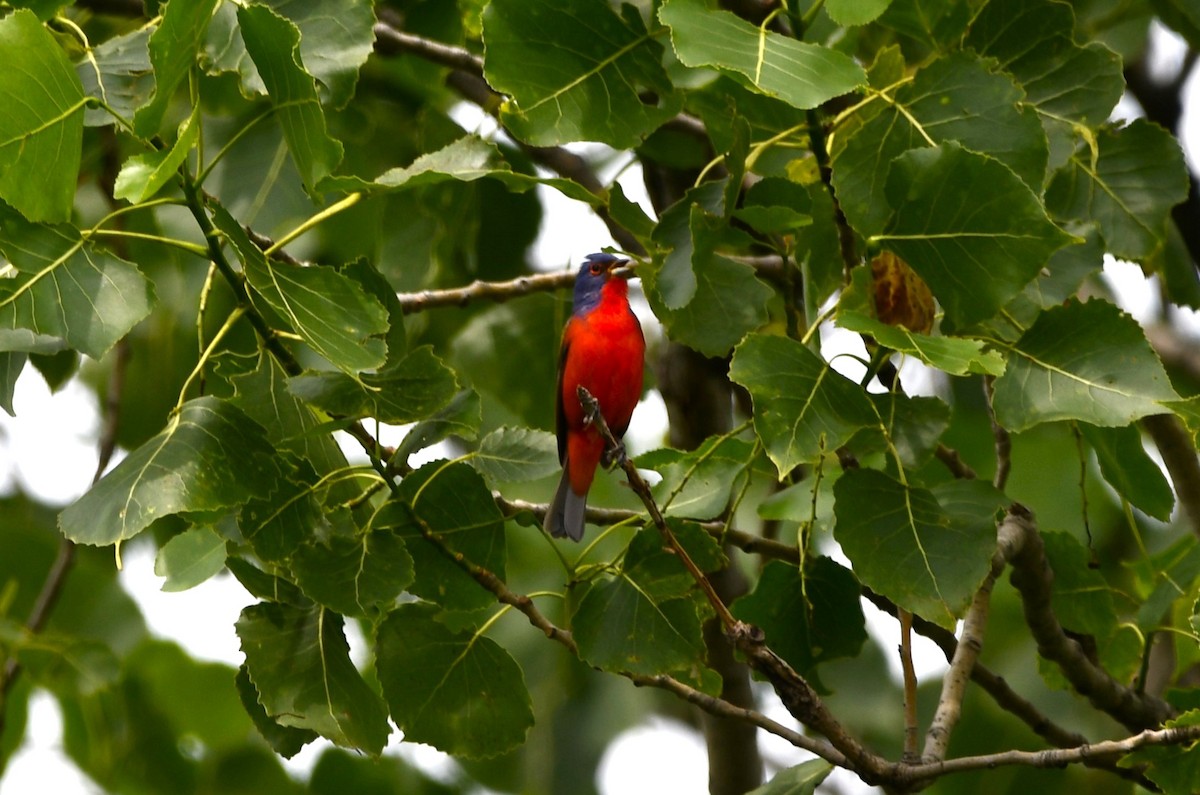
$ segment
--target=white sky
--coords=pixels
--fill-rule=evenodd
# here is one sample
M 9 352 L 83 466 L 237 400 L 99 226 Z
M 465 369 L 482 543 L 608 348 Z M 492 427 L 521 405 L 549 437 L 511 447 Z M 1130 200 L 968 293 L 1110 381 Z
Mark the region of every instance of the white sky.
M 16 421 L 0 410 L 0 495 L 18 487 L 42 501 L 65 505 L 87 489 L 94 465 L 98 418 L 95 395 L 76 382 L 51 395 L 34 368 L 28 366 L 18 383 L 15 399 Z M 176 641 L 195 657 L 239 665 L 243 659 L 233 627 L 241 609 L 254 601 L 231 577 L 224 573 L 187 592 L 163 594 L 149 554 L 131 547 L 120 580 L 140 606 L 153 634 Z M 693 730 L 663 718 L 629 729 L 610 746 L 597 773 L 603 795 L 655 795 L 667 791 L 683 795 L 707 793 L 707 763 L 703 740 Z M 0 795 L 50 792 L 59 795 L 95 795 L 102 792 L 62 754 L 61 718 L 54 698 L 39 690 L 32 700 L 26 739 L 0 781 Z M 547 209 L 542 232 L 532 251 L 533 262 L 545 269 L 562 268 L 590 252 L 614 244 L 604 225 L 583 205 L 562 199 L 554 190 L 540 189 Z M 1131 265 L 1110 262 L 1105 271 L 1126 309 L 1141 319 L 1152 314 L 1158 291 Z M 627 441 L 634 452 L 658 446 L 667 419 L 661 399 L 653 393 L 637 408 Z M 1194 170 L 1200 155 L 1200 72 L 1196 69 L 1188 86 L 1183 126 L 1185 150 Z M 456 763 L 433 748 L 400 743 L 396 732 L 386 752 L 400 754 L 434 775 L 450 775 Z M 796 764 L 808 758 L 783 741 L 760 732 L 760 743 L 772 767 Z M 867 605 L 869 630 L 885 650 L 897 647 L 899 635 L 895 621 Z M 916 661 L 920 678 L 940 675 L 946 666 L 940 653 L 918 636 Z M 637 166 L 624 170 L 619 179 L 627 196 L 642 203 L 652 215 Z M 475 109 L 462 105 L 455 117 L 466 129 L 490 134 L 495 127 Z M 305 777 L 325 744 L 313 743 L 287 765 L 295 774 Z M 830 780 L 846 793 L 873 792 L 852 775 L 838 770 Z M 796 724 L 775 700 L 762 708 L 775 719 L 794 728 Z M 1179 61 L 1180 43 L 1167 40 L 1166 65 Z M 620 159 L 600 174 L 607 180 L 628 162 Z M 638 313 L 646 324 L 655 322 L 644 305 Z M 893 676 L 899 679 L 899 662 L 888 654 Z M 362 649 L 362 637 L 350 637 L 353 653 Z M 841 341 L 831 336 L 824 343 L 840 349 Z M 1117 113 L 1128 116 L 1127 106 L 1120 106 Z

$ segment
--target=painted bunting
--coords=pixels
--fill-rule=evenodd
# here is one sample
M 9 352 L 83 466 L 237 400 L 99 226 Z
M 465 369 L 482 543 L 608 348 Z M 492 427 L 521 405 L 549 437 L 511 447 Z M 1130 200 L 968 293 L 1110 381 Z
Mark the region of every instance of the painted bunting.
M 559 456 L 564 471 L 542 525 L 553 536 L 581 540 L 584 531 L 586 500 L 597 466 L 605 454 L 605 441 L 594 425 L 588 424 L 576 390 L 582 385 L 597 399 L 601 414 L 614 436 L 619 439 L 625 432 L 642 391 L 645 343 L 641 327 L 629 304 L 627 279 L 632 275 L 630 261 L 605 253 L 587 255 L 575 280 L 573 313 L 564 330 L 558 371 L 556 425 Z

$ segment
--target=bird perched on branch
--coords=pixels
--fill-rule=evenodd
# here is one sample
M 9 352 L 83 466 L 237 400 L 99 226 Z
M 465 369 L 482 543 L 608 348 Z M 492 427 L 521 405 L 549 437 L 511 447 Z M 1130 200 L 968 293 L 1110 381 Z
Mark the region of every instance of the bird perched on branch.
M 645 343 L 641 327 L 628 302 L 628 279 L 632 274 L 632 262 L 606 253 L 588 254 L 580 268 L 575 282 L 573 313 L 564 330 L 558 372 L 556 424 L 559 456 L 564 471 L 542 525 L 553 536 L 581 540 L 584 531 L 586 500 L 598 464 L 605 455 L 605 440 L 587 417 L 576 391 L 581 386 L 593 395 L 613 436 L 619 439 L 626 430 L 642 390 Z

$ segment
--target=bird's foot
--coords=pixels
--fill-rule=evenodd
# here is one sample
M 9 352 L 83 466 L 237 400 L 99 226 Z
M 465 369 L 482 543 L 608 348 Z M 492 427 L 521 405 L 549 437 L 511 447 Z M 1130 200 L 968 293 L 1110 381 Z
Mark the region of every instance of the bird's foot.
M 607 470 L 615 466 L 623 468 L 627 460 L 627 455 L 624 444 L 619 442 L 616 445 L 606 448 L 602 454 L 601 462 Z

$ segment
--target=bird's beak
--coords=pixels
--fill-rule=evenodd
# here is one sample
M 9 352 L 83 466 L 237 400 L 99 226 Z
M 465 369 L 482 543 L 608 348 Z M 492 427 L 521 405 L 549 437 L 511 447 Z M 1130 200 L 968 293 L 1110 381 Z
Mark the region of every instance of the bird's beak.
M 610 274 L 624 279 L 628 279 L 634 276 L 634 270 L 638 264 L 634 261 L 625 259 L 614 263 L 610 271 Z

